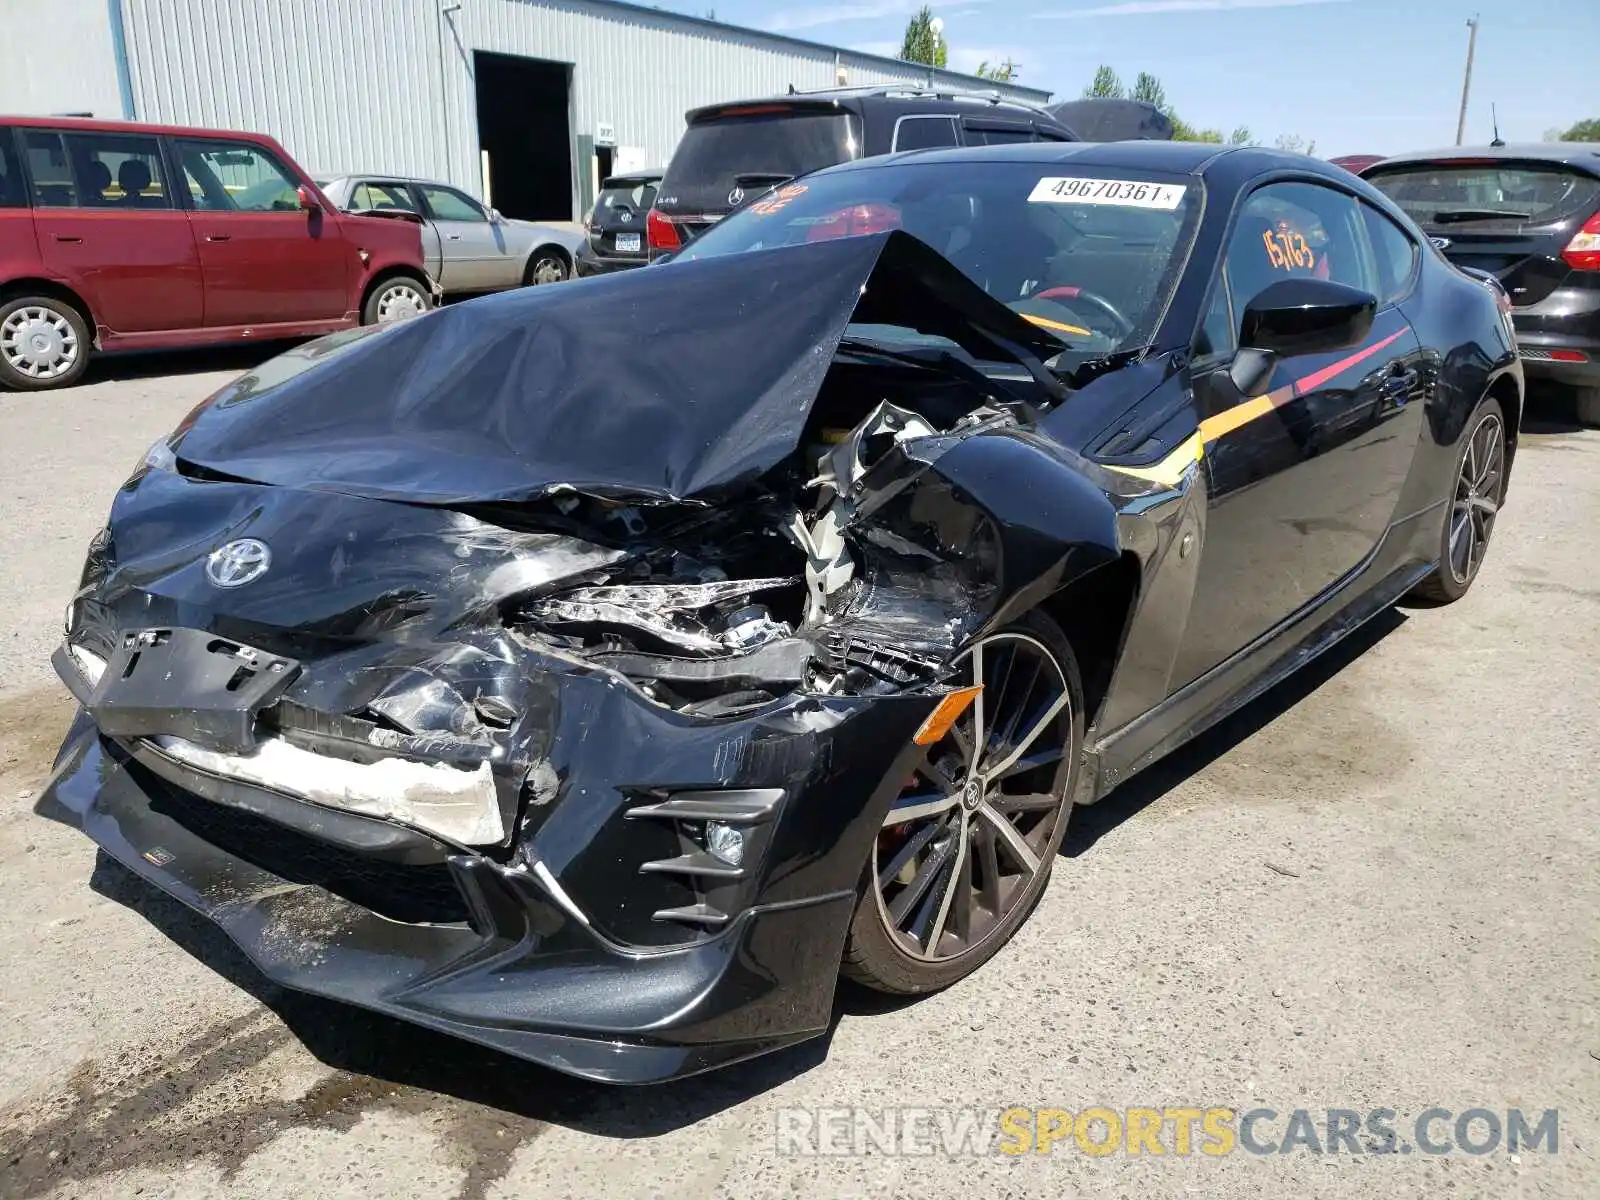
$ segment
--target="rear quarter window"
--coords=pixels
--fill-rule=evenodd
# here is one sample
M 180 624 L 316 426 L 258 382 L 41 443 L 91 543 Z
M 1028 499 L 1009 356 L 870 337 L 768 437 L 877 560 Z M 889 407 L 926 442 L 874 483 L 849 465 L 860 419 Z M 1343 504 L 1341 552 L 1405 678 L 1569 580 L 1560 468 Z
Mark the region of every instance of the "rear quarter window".
M 1363 203 L 1361 207 L 1377 267 L 1381 290 L 1380 301 L 1385 306 L 1399 301 L 1411 290 L 1420 254 L 1420 247 L 1394 222 L 1371 206 Z

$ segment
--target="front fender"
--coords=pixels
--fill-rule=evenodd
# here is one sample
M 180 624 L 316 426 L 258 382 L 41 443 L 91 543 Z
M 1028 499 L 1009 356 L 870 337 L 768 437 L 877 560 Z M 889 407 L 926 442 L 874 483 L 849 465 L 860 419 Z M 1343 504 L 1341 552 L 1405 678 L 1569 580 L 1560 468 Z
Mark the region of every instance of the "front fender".
M 972 437 L 946 450 L 930 465 L 933 472 L 992 519 L 999 537 L 1000 561 L 999 595 L 996 607 L 977 635 L 1009 623 L 1082 575 L 1119 557 L 1121 550 L 1116 510 L 1106 493 L 1080 470 L 1073 455 L 1038 434 L 1017 430 L 1003 430 Z

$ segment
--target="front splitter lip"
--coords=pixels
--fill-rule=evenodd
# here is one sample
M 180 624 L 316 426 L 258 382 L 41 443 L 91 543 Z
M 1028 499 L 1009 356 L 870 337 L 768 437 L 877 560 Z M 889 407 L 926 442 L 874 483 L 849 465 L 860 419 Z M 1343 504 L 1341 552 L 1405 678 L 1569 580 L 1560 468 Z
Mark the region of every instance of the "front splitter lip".
M 541 893 L 535 879 L 481 860 L 452 862 L 459 875 L 479 875 L 492 893 L 485 902 L 514 908 L 523 928 L 515 936 L 504 916 L 495 931 L 480 934 L 466 924 L 432 925 L 395 922 L 314 885 L 289 882 L 214 846 L 155 808 L 142 782 L 106 748 L 93 724 L 81 713 L 62 749 L 40 811 L 78 826 L 113 858 L 170 896 L 213 921 L 268 978 L 293 989 L 349 1003 L 474 1042 L 580 1078 L 616 1085 L 661 1082 L 706 1071 L 818 1035 L 826 1030 L 838 945 L 855 899 L 847 892 L 747 909 L 716 938 L 671 951 L 622 953 Z M 815 953 L 795 953 L 806 942 L 815 942 Z

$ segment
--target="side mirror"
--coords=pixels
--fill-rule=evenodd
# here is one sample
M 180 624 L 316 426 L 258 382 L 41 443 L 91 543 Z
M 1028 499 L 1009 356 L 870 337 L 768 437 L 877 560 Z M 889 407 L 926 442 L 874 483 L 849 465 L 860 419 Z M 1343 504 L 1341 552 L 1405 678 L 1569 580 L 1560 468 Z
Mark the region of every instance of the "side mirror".
M 310 211 L 321 211 L 321 206 L 315 195 L 310 188 L 303 184 L 296 187 L 296 192 L 300 209 Z
M 1355 346 L 1369 333 L 1377 310 L 1377 298 L 1369 292 L 1336 282 L 1314 278 L 1286 278 L 1270 284 L 1247 304 L 1242 321 L 1239 346 L 1285 356 L 1325 353 Z

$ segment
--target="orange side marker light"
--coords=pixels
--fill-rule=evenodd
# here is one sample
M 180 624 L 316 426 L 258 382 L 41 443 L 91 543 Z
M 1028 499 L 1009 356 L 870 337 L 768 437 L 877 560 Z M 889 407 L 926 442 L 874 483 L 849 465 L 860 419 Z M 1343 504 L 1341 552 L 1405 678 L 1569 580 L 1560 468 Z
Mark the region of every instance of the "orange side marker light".
M 943 738 L 961 715 L 977 698 L 983 690 L 982 684 L 955 689 L 944 697 L 919 728 L 912 740 L 917 745 L 932 745 Z

